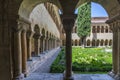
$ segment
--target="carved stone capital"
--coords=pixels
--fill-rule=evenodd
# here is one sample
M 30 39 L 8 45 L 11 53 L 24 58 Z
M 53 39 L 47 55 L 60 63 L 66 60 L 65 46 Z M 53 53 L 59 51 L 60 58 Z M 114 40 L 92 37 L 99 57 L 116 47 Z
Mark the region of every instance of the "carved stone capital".
M 67 32 L 71 32 L 75 22 L 76 16 L 77 15 L 61 15 L 63 26 L 63 27 L 66 33 Z
M 23 26 L 22 24 L 18 24 L 18 26 L 12 28 L 13 31 L 17 33 L 21 32 L 23 29 L 22 25 Z
M 47 38 L 46 37 L 46 36 L 42 34 L 40 38 L 43 39 Z
M 41 35 L 39 34 L 35 34 L 33 36 L 35 39 L 39 39 Z
M 33 31 L 29 30 L 27 32 L 27 37 L 28 39 L 32 38 L 33 34 L 34 34 Z

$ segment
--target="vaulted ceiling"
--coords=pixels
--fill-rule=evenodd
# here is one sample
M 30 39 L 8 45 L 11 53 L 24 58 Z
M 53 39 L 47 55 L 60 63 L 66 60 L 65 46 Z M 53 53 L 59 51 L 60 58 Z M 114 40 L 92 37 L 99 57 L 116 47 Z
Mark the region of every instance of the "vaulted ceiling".
M 120 13 L 120 2 L 119 4 L 120 1 L 118 0 L 23 0 L 23 2 L 22 2 L 20 7 L 19 10 L 19 14 L 20 16 L 26 18 L 24 19 L 28 19 L 30 14 L 32 11 L 38 4 L 48 2 L 55 4 L 60 10 L 61 8 L 61 12 L 62 11 L 64 15 L 69 15 L 74 14 L 75 9 L 82 4 L 84 4 L 86 2 L 92 1 L 100 4 L 104 7 L 107 12 L 109 16 L 109 17 L 113 17 L 115 15 Z

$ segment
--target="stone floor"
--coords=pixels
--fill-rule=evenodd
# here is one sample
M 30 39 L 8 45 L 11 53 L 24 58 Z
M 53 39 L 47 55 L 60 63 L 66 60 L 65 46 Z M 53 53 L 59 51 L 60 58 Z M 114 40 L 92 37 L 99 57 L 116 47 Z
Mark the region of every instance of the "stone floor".
M 38 73 L 40 74 L 37 73 L 33 73 L 31 74 L 25 79 L 23 80 L 63 80 L 63 76 L 62 72 L 61 74 L 57 74 L 56 72 L 56 74 L 48 73 Z M 74 80 L 115 80 L 113 79 L 109 76 L 110 75 L 105 74 L 74 74 Z
M 50 69 L 50 66 L 58 54 L 60 50 L 60 48 L 57 48 L 55 49 L 45 53 L 43 56 L 42 54 L 40 59 L 40 57 L 37 57 L 37 59 L 35 58 L 32 62 L 28 62 L 28 67 L 32 67 L 28 69 L 37 68 L 32 70 L 33 71 L 29 71 L 32 72 L 23 80 L 63 80 L 63 74 L 61 73 L 51 74 L 53 73 L 48 73 Z M 74 75 L 74 80 L 115 80 L 113 79 L 109 76 L 110 75 L 105 74 L 74 74 L 73 77 Z M 35 66 L 32 66 L 33 65 Z
M 27 64 L 27 72 L 30 73 L 36 73 L 34 72 L 41 73 L 49 73 L 50 67 L 52 63 L 55 59 L 59 53 L 61 49 L 58 47 L 58 48 L 45 52 L 41 54 L 37 57 L 33 57 L 32 60 L 33 61 L 28 61 Z

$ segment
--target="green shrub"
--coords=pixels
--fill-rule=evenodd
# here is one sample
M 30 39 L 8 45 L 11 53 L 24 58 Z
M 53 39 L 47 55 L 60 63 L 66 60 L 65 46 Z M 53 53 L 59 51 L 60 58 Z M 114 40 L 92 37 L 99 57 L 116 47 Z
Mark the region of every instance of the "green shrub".
M 72 69 L 73 71 L 88 72 L 106 72 L 111 71 L 112 67 L 112 55 L 111 53 L 107 53 L 103 51 L 105 50 L 101 48 L 87 48 L 83 49 L 78 47 L 73 47 L 72 50 Z M 65 51 L 63 50 L 65 50 L 63 47 L 62 49 L 55 61 L 53 63 L 51 67 L 51 68 L 50 72 L 55 73 L 59 73 L 64 72 L 65 68 Z

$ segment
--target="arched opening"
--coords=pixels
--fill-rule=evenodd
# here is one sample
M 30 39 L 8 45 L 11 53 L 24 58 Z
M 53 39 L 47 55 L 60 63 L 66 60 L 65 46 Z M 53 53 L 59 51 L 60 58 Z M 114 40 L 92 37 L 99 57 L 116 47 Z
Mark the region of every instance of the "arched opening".
M 94 25 L 92 28 L 92 33 L 96 33 L 96 27 Z
M 91 43 L 89 39 L 87 41 L 87 46 L 90 46 Z
M 97 33 L 100 33 L 100 26 L 97 26 Z
M 104 33 L 104 26 L 101 26 L 101 33 Z
M 105 42 L 105 46 L 109 45 L 108 44 L 108 40 L 106 38 Z
M 34 50 L 34 53 L 31 55 L 36 56 L 40 55 L 39 54 L 39 47 L 38 43 L 39 45 L 39 40 L 38 40 L 40 37 L 40 29 L 38 25 L 35 25 L 34 29 L 34 33 L 35 32 L 33 36 L 34 40 L 33 38 L 34 44 L 33 43 L 34 48 L 33 46 Z
M 90 37 L 91 39 L 94 39 L 91 42 L 92 43 L 92 47 L 100 46 L 101 45 L 101 46 L 104 46 L 105 45 L 105 42 L 104 41 L 106 39 L 107 36 L 104 36 L 104 34 L 101 34 L 102 33 L 108 32 L 108 30 L 107 30 L 108 28 L 104 27 L 104 26 L 106 26 L 106 24 L 101 24 L 104 23 L 104 21 L 102 21 L 103 16 L 102 18 L 100 17 L 99 19 L 102 19 L 97 21 L 98 18 L 95 19 L 96 21 L 94 21 L 94 25 L 91 26 L 92 29 L 92 33 L 100 33 L 100 34 L 96 34 L 96 36 L 94 38 L 91 38 L 91 36 Z M 90 40 L 87 40 L 87 46 L 89 46 L 90 45 Z M 106 17 L 106 18 L 108 18 L 108 16 L 107 17 L 105 16 L 104 18 Z M 95 56 L 97 53 L 95 53 Z M 93 34 L 92 37 L 94 36 Z M 112 67 L 112 65 L 110 67 Z M 98 47 L 101 48 L 101 47 Z M 103 65 L 103 66 L 105 66 Z M 104 38 L 105 38 L 105 39 Z M 77 61 L 77 60 L 76 60 Z
M 77 40 L 75 40 L 75 46 L 77 46 Z
M 100 46 L 104 46 L 104 40 L 102 39 L 100 43 Z
M 109 40 L 109 46 L 112 46 L 112 40 Z
M 96 43 L 96 46 L 99 46 L 100 40 L 99 42 L 99 38 Z

